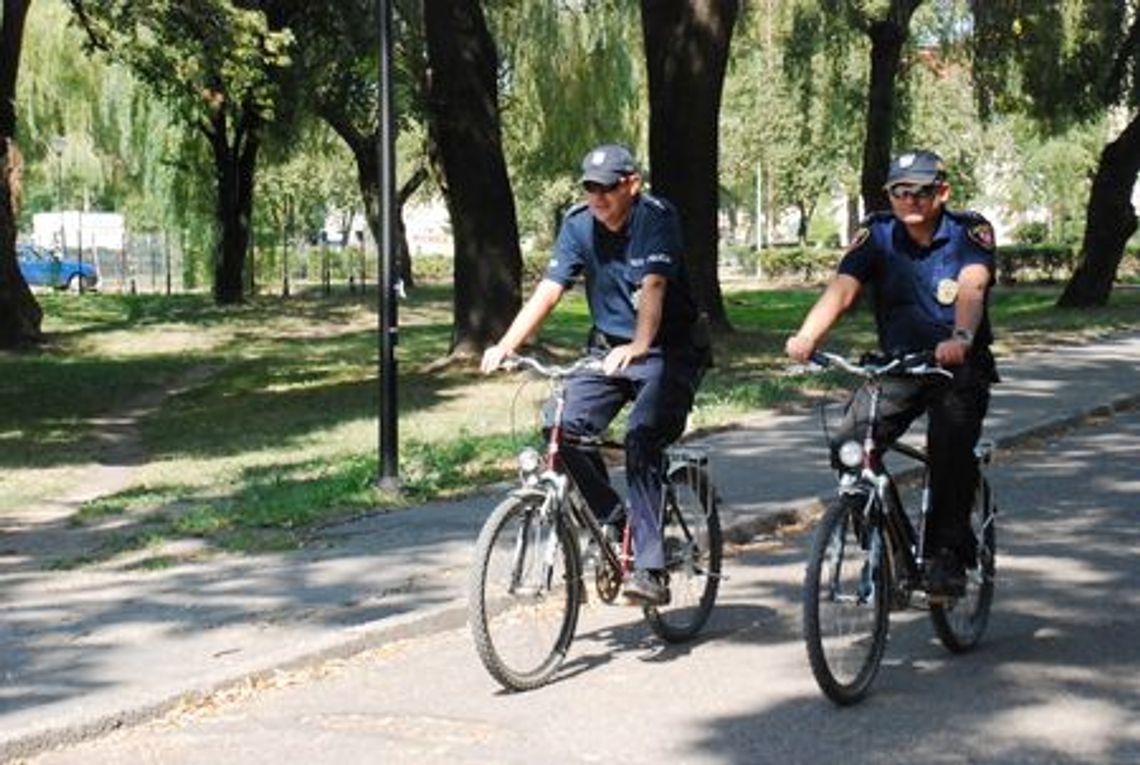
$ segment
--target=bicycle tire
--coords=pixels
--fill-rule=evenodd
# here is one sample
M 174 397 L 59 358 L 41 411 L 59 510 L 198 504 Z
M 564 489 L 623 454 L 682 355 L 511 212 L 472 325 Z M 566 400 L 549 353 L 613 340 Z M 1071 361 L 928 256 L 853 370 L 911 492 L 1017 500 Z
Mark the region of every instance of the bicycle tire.
M 889 626 L 889 563 L 881 521 L 881 512 L 871 512 L 869 524 L 860 524 L 866 497 L 847 496 L 826 511 L 814 537 L 807 567 L 803 595 L 803 635 L 812 672 L 818 685 L 828 698 L 839 705 L 853 704 L 864 697 L 878 671 L 885 649 Z
M 976 551 L 973 565 L 967 567 L 967 580 L 965 596 L 956 599 L 952 604 L 931 604 L 930 616 L 935 632 L 944 646 L 953 653 L 963 653 L 973 649 L 979 642 L 986 629 L 993 599 L 996 564 L 996 513 L 992 501 L 991 487 L 984 476 L 980 476 L 970 516 L 971 530 L 976 541 Z
M 478 656 L 487 670 L 503 687 L 517 692 L 545 685 L 563 662 L 574 635 L 581 596 L 580 567 L 575 536 L 560 513 L 542 515 L 543 494 L 512 496 L 500 503 L 487 519 L 478 537 L 469 585 L 468 618 Z
M 671 472 L 670 485 L 666 493 L 663 533 L 670 594 L 669 604 L 660 606 L 646 605 L 643 609 L 644 615 L 653 632 L 667 642 L 676 643 L 691 639 L 701 631 L 711 614 L 718 593 L 723 555 L 723 541 L 714 489 L 705 470 L 694 465 L 682 465 Z

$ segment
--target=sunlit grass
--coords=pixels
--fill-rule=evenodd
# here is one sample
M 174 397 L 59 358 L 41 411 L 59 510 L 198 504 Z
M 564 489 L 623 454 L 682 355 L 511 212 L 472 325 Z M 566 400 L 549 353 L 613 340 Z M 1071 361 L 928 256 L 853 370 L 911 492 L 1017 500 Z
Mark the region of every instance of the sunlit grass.
M 0 408 L 0 443 L 15 447 L 1 450 L 0 513 L 60 496 L 67 488 L 52 477 L 90 475 L 90 466 L 107 457 L 108 445 L 95 437 L 110 426 L 98 418 L 110 412 L 134 412 L 145 457 L 132 471 L 132 486 L 88 503 L 70 520 L 79 529 L 113 528 L 90 555 L 73 558 L 72 566 L 150 550 L 154 567 L 172 563 L 163 546 L 174 540 L 197 539 L 217 550 L 249 552 L 300 547 L 324 524 L 465 492 L 511 476 L 516 449 L 538 437 L 535 408 L 543 390 L 541 382 L 522 385 L 517 375 L 480 376 L 471 364 L 439 365 L 451 336 L 451 290 L 434 285 L 416 289 L 400 309 L 399 370 L 400 493 L 377 489 L 379 392 L 374 298 L 352 295 L 259 299 L 231 309 L 214 306 L 207 296 L 42 295 L 50 344 L 39 352 L 0 356 L 0 400 L 17 403 Z M 715 362 L 700 390 L 692 425 L 703 428 L 738 423 L 743 415 L 764 408 L 793 406 L 843 383 L 835 376 L 796 372 L 782 353 L 783 344 L 818 295 L 818 289 L 755 289 L 734 285 L 725 289 L 724 302 L 733 330 L 716 335 Z M 1060 288 L 997 288 L 991 312 L 1001 354 L 1140 326 L 1140 289 L 1119 288 L 1106 309 L 1066 312 L 1053 307 Z M 540 340 L 544 350 L 569 358 L 583 346 L 588 325 L 585 305 L 574 292 L 544 327 Z M 875 344 L 871 316 L 863 308 L 837 328 L 827 344 L 838 350 L 863 350 Z M 171 387 L 175 393 L 164 400 L 154 394 Z

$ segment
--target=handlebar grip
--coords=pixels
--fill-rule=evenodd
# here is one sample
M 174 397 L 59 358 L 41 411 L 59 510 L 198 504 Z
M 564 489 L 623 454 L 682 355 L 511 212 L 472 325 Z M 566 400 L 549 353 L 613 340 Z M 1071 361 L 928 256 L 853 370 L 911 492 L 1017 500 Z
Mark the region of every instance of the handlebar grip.
M 821 367 L 827 367 L 831 365 L 831 360 L 825 355 L 816 349 L 810 354 L 809 360 L 813 363 Z

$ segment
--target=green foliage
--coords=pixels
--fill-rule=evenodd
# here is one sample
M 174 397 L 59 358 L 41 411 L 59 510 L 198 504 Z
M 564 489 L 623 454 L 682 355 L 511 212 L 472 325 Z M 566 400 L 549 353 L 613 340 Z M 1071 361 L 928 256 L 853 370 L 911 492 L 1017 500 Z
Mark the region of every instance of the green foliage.
M 765 277 L 771 279 L 789 279 L 806 282 L 810 282 L 825 278 L 834 272 L 840 254 L 837 249 L 793 247 L 770 247 L 760 253 L 760 268 Z
M 26 161 L 23 227 L 34 213 L 59 207 L 119 211 L 125 213 L 132 231 L 147 231 L 165 227 L 202 228 L 202 213 L 211 214 L 211 200 L 198 192 L 183 200 L 171 199 L 182 189 L 198 186 L 197 157 L 186 152 L 185 129 L 178 126 L 168 108 L 135 80 L 126 67 L 84 55 L 82 32 L 69 22 L 68 10 L 62 0 L 46 0 L 32 4 L 27 21 L 23 59 L 17 97 L 20 135 Z M 61 154 L 51 151 L 56 137 L 63 137 Z
M 1107 105 L 1118 103 L 1134 105 L 1140 103 L 1135 76 L 1140 48 L 1127 36 L 1134 35 L 1135 9 L 1128 3 L 1075 0 L 1047 3 L 1027 2 L 1023 0 L 988 0 L 972 3 L 975 16 L 975 73 L 983 114 L 1024 111 L 1055 132 L 1073 123 L 1101 114 Z
M 586 150 L 601 142 L 619 141 L 627 142 L 644 161 L 648 154 L 642 128 L 648 119 L 640 21 L 637 5 L 613 0 L 585 3 L 552 3 L 547 0 L 516 0 L 512 2 L 488 4 L 488 17 L 502 60 L 500 86 L 505 150 L 515 196 L 519 203 L 520 228 L 537 236 L 540 245 L 549 242 L 559 216 L 579 195 L 576 185 L 578 165 Z
M 734 36 L 731 59 L 725 85 L 721 121 L 722 181 L 736 199 L 754 199 L 758 167 L 764 181 L 762 192 L 766 214 L 770 219 L 787 206 L 798 206 L 811 218 L 822 193 L 857 189 L 862 127 L 862 104 L 866 68 L 865 47 L 824 9 L 810 2 L 783 3 L 771 2 L 750 5 Z
M 1048 225 L 1040 221 L 1030 221 L 1018 225 L 1013 232 L 1013 238 L 1016 243 L 1024 245 L 1039 245 L 1045 242 L 1049 234 Z
M 1077 258 L 1075 250 L 1068 246 L 1039 243 L 1014 247 L 1000 247 L 997 253 L 997 275 L 1002 284 L 1008 284 L 1041 281 L 1052 283 L 1071 274 Z
M 205 126 L 222 111 L 235 118 L 247 111 L 271 122 L 275 111 L 278 86 L 274 73 L 290 64 L 289 49 L 294 38 L 289 30 L 272 29 L 264 8 L 242 8 L 224 0 L 124 0 L 92 2 L 85 0 L 69 0 L 78 20 L 88 34 L 91 47 L 105 52 L 114 60 L 124 63 L 148 86 L 168 100 L 189 124 Z

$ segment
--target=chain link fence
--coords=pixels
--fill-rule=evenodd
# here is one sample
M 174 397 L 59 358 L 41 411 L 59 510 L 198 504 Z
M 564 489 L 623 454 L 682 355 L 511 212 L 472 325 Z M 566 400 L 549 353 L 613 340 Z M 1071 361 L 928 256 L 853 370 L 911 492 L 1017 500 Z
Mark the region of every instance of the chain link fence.
M 125 294 L 173 294 L 185 291 L 184 276 L 184 260 L 182 248 L 176 239 L 160 233 L 133 233 L 125 237 L 123 249 L 118 251 L 104 248 L 84 248 L 83 260 L 95 263 L 99 271 L 101 291 Z M 74 257 L 78 254 L 69 248 L 68 256 Z

